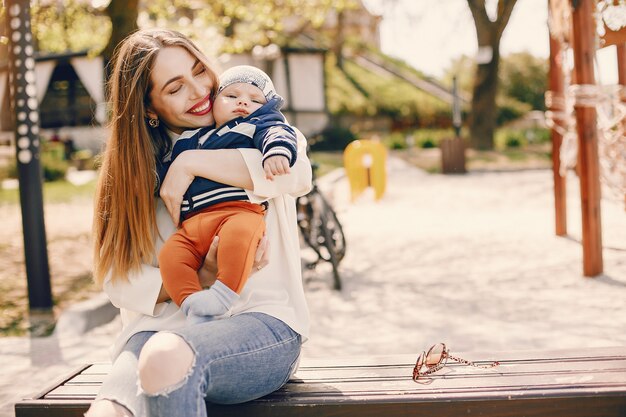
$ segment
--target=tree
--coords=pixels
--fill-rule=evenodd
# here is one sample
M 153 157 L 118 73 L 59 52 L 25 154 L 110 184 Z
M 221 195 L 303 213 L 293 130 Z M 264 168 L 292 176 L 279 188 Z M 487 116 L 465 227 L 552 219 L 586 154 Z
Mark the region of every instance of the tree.
M 469 119 L 470 137 L 471 145 L 477 149 L 493 149 L 494 143 L 494 132 L 496 124 L 496 95 L 498 87 L 498 73 L 500 57 L 500 41 L 517 0 L 498 0 L 496 18 L 492 21 L 488 16 L 484 0 L 467 0 L 476 28 L 479 51 L 473 89 L 471 112 Z
M 533 110 L 545 110 L 545 106 L 544 93 L 547 89 L 548 69 L 548 64 L 547 59 L 536 57 L 527 52 L 519 52 L 503 57 L 499 76 L 502 93 L 523 103 L 527 103 L 531 105 Z
M 106 13 L 110 19 L 112 28 L 111 35 L 103 53 L 106 62 L 112 57 L 115 47 L 129 34 L 138 28 L 137 20 L 139 13 L 139 0 L 111 0 L 109 4 L 106 8 Z
M 83 51 L 87 50 L 94 54 L 100 53 L 104 47 L 111 31 L 111 25 L 102 7 L 98 8 L 91 5 L 91 3 L 79 0 L 67 0 L 51 2 L 38 0 L 31 2 L 31 24 L 35 50 L 48 53 L 65 53 L 71 51 Z
M 325 22 L 330 11 L 339 12 L 356 5 L 355 0 L 256 0 L 252 2 L 245 0 L 113 0 L 107 2 L 95 2 L 80 0 L 59 0 L 53 1 L 33 0 L 32 12 L 34 37 L 37 50 L 48 52 L 63 52 L 89 49 L 92 54 L 102 54 L 109 59 L 117 43 L 139 27 L 166 27 L 180 31 L 191 37 L 208 55 L 217 55 L 222 52 L 235 53 L 249 51 L 253 46 L 273 43 L 288 47 L 303 31 L 320 28 Z

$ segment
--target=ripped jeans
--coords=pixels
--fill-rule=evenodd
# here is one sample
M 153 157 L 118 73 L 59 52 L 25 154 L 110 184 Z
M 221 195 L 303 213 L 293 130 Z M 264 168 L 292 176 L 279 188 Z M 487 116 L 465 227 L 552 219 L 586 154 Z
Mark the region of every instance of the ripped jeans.
M 295 371 L 300 353 L 302 337 L 281 321 L 263 313 L 244 313 L 225 319 L 212 321 L 176 330 L 171 332 L 182 337 L 191 348 L 195 355 L 191 369 L 182 381 L 154 395 L 144 393 L 138 388 L 137 375 L 137 361 L 142 347 L 155 332 L 141 332 L 132 336 L 115 362 L 96 399 L 106 399 L 123 405 L 136 417 L 176 416 L 203 417 L 207 415 L 205 401 L 221 404 L 232 404 L 246 402 L 266 395 L 282 387 Z

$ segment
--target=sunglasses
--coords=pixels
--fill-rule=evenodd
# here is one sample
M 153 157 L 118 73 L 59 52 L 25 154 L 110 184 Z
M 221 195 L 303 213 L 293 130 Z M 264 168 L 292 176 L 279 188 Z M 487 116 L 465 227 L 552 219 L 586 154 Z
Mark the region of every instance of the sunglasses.
M 485 369 L 494 367 L 500 365 L 497 361 L 484 365 L 480 365 L 464 359 L 450 355 L 449 351 L 444 343 L 437 343 L 430 348 L 427 352 L 423 352 L 418 357 L 413 372 L 413 380 L 416 381 L 421 377 L 431 374 L 445 367 L 448 359 L 467 365 Z

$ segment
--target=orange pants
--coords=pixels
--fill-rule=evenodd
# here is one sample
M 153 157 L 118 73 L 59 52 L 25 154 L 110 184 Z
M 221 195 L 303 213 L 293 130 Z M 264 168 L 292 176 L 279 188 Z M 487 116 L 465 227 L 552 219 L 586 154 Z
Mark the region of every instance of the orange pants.
M 159 263 L 164 287 L 174 302 L 180 306 L 187 296 L 202 290 L 197 273 L 203 262 L 215 235 L 220 237 L 217 255 L 217 279 L 239 294 L 247 280 L 253 262 L 258 244 L 265 231 L 264 216 L 265 207 L 240 200 L 216 204 L 194 215 L 183 222 L 182 227 L 167 240 L 159 254 Z

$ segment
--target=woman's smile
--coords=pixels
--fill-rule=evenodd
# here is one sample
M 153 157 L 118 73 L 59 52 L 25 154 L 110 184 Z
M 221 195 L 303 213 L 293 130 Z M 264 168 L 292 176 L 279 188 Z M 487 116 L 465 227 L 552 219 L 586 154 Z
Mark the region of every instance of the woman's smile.
M 206 114 L 210 112 L 212 109 L 211 94 L 209 94 L 200 102 L 195 105 L 190 109 L 189 108 L 188 113 L 201 116 Z

